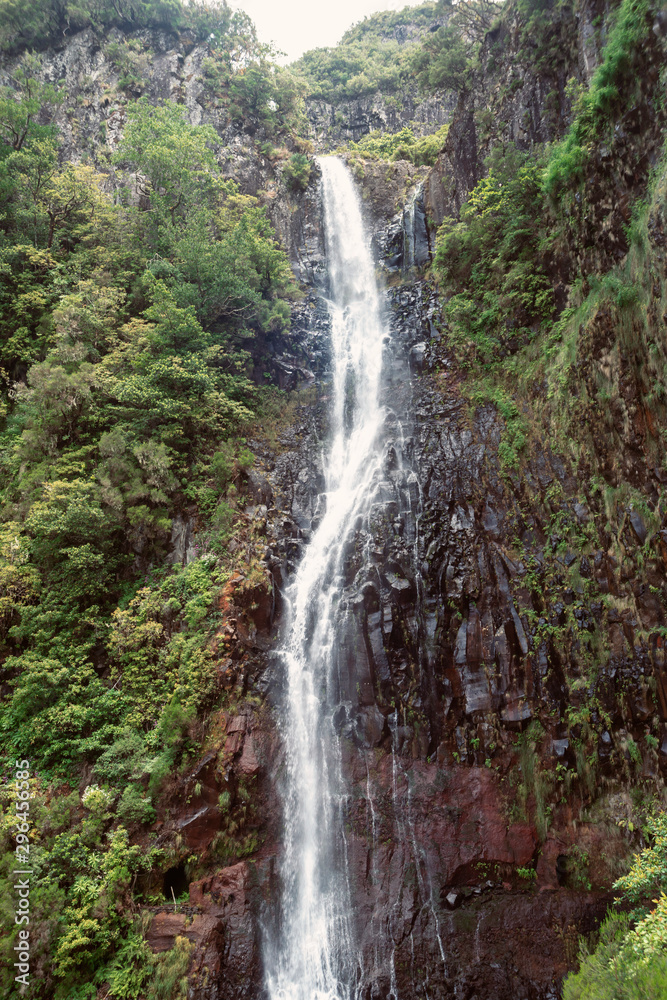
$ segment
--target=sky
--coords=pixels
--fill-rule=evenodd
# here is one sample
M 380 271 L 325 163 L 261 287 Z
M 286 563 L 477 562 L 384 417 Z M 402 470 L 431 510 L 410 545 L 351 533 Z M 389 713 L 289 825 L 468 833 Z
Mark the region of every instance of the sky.
M 367 15 L 382 10 L 399 10 L 406 6 L 415 6 L 423 0 L 325 0 L 318 9 L 314 0 L 229 0 L 230 6 L 236 9 L 243 9 L 255 23 L 261 41 L 273 44 L 288 55 L 279 62 L 290 62 L 309 49 L 335 45 L 347 29 Z

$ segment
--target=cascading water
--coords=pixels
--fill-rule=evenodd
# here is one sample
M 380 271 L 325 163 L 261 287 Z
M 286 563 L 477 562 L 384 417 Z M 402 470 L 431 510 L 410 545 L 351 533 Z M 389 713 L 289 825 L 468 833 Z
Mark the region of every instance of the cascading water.
M 321 499 L 323 513 L 287 593 L 289 612 L 282 655 L 286 672 L 286 690 L 281 726 L 286 756 L 284 804 L 285 841 L 282 870 L 283 892 L 279 939 L 266 949 L 266 980 L 270 1000 L 348 1000 L 354 993 L 359 972 L 351 918 L 345 842 L 345 787 L 342 778 L 339 738 L 334 721 L 341 684 L 336 674 L 336 612 L 344 584 L 344 562 L 347 543 L 358 522 L 366 517 L 382 460 L 378 437 L 384 415 L 379 401 L 384 331 L 373 262 L 363 225 L 359 200 L 348 170 L 339 159 L 320 159 L 331 297 L 332 355 L 331 441 L 325 463 L 326 492 Z

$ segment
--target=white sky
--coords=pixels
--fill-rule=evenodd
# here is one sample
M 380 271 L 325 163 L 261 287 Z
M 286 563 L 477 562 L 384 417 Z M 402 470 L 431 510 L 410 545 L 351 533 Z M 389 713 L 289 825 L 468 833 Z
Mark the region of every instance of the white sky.
M 282 63 L 294 60 L 308 49 L 335 45 L 348 28 L 369 14 L 383 10 L 399 10 L 406 6 L 415 6 L 424 0 L 320 0 L 321 6 L 317 7 L 314 0 L 237 0 L 228 0 L 231 7 L 245 10 L 255 23 L 260 40 L 267 43 L 272 42 L 278 49 L 287 53 L 287 59 L 279 59 Z

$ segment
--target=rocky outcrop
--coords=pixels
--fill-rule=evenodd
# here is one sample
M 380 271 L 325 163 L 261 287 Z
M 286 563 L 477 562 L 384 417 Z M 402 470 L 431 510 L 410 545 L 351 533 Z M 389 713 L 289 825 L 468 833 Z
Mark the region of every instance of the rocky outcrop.
M 519 149 L 529 149 L 560 137 L 571 120 L 573 84 L 588 84 L 598 64 L 603 41 L 600 27 L 603 7 L 594 2 L 561 9 L 535 32 L 525 20 L 516 15 L 505 19 L 486 34 L 479 54 L 479 65 L 470 88 L 460 94 L 445 144 L 425 184 L 425 202 L 427 214 L 433 225 L 439 225 L 445 217 L 456 217 L 468 195 L 483 174 L 483 162 L 494 144 L 514 143 Z
M 169 99 L 183 105 L 191 125 L 206 124 L 214 128 L 220 140 L 215 152 L 223 173 L 234 178 L 243 192 L 256 197 L 266 208 L 279 237 L 292 257 L 299 277 L 299 255 L 313 240 L 312 226 L 320 226 L 313 185 L 304 193 L 293 193 L 282 178 L 283 167 L 290 150 L 283 147 L 279 155 L 263 155 L 258 147 L 273 138 L 258 118 L 234 119 L 206 69 L 206 59 L 215 63 L 214 52 L 207 43 L 198 43 L 186 32 L 152 29 L 125 32 L 113 27 L 104 38 L 90 28 L 63 39 L 61 44 L 39 54 L 36 76 L 67 95 L 64 102 L 42 110 L 42 123 L 53 123 L 58 131 L 62 161 L 91 161 L 105 177 L 104 186 L 111 192 L 123 187 L 137 204 L 144 195 L 136 177 L 129 176 L 112 159 L 122 137 L 128 103 L 144 96 L 152 105 Z M 21 57 L 4 60 L 0 70 L 0 86 L 10 83 Z M 293 148 L 293 137 L 282 136 L 289 148 Z
M 251 998 L 261 995 L 262 987 L 256 900 L 257 894 L 254 866 L 242 862 L 217 872 L 214 876 L 190 884 L 190 906 L 176 908 L 171 912 L 159 912 L 153 917 L 147 932 L 147 942 L 156 953 L 171 949 L 178 937 L 185 937 L 195 945 L 189 972 L 189 995 L 206 1000 L 220 1000 L 227 997 Z
M 374 131 L 396 133 L 409 126 L 418 136 L 430 134 L 449 121 L 456 104 L 456 95 L 452 92 L 434 97 L 421 95 L 414 83 L 393 94 L 377 93 L 335 103 L 310 98 L 306 103 L 306 112 L 310 124 L 312 137 L 317 148 L 325 151 L 351 141 L 358 141 L 364 136 Z
M 584 524 L 591 515 L 563 461 L 546 447 L 534 457 L 524 484 L 501 470 L 498 451 L 505 425 L 490 404 L 468 415 L 458 390 L 461 375 L 436 324 L 436 307 L 429 287 L 418 281 L 389 288 L 392 339 L 385 358 L 387 414 L 382 439 L 384 464 L 368 519 L 350 537 L 345 586 L 339 606 L 338 715 L 351 791 L 349 852 L 354 910 L 367 997 L 381 996 L 397 985 L 400 994 L 455 997 L 464 985 L 483 997 L 514 998 L 518 989 L 535 1000 L 557 997 L 560 980 L 575 959 L 577 935 L 592 928 L 606 909 L 613 863 L 628 852 L 628 838 L 619 830 L 612 840 L 602 838 L 593 826 L 573 825 L 571 808 L 546 802 L 540 781 L 566 783 L 587 782 L 575 752 L 577 736 L 565 720 L 566 705 L 576 705 L 571 668 L 542 631 L 563 626 L 574 661 L 586 630 L 608 625 L 574 590 L 569 593 L 558 568 L 549 592 L 539 598 L 526 580 L 528 556 L 516 554 L 516 531 L 534 560 L 566 567 L 547 540 L 542 496 L 552 485 L 563 491 L 565 506 Z M 325 410 L 315 407 L 289 433 L 292 449 L 275 461 L 269 475 L 281 522 L 267 558 L 282 586 L 317 519 L 316 494 L 321 489 L 320 442 L 325 429 Z M 637 682 L 634 696 L 641 705 L 648 661 L 642 656 L 623 661 Z M 608 755 L 622 753 L 623 733 L 617 729 L 600 735 L 610 746 Z M 270 690 L 280 686 L 280 674 L 270 667 L 260 684 Z M 523 931 L 528 921 L 542 957 L 539 964 Z M 540 725 L 529 743 L 522 734 L 533 719 Z M 543 815 L 547 805 L 552 815 L 548 836 Z M 533 505 L 529 520 L 526 513 L 527 488 Z M 407 236 L 411 227 L 389 221 Z M 270 911 L 276 888 L 265 899 Z

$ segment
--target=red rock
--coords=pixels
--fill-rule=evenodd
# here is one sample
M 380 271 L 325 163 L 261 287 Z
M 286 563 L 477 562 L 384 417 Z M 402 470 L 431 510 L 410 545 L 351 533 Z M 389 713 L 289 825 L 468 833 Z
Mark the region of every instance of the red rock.
M 146 936 L 146 940 L 154 952 L 163 952 L 172 948 L 176 937 L 184 935 L 186 918 L 185 914 L 160 912 L 154 916 Z
M 246 776 L 251 776 L 258 773 L 261 765 L 258 756 L 254 737 L 250 734 L 246 736 L 241 756 L 237 766 L 240 773 Z
M 193 813 L 179 818 L 176 823 L 176 829 L 183 835 L 188 847 L 193 851 L 200 852 L 206 849 L 212 841 L 220 826 L 220 813 L 216 806 L 204 805 Z
M 540 888 L 551 889 L 557 889 L 559 885 L 557 875 L 556 866 L 558 856 L 566 852 L 569 847 L 562 840 L 548 837 L 541 849 L 537 865 L 537 884 Z
M 230 754 L 234 755 L 242 749 L 244 741 L 244 734 L 241 730 L 236 732 L 232 732 L 227 738 L 225 742 L 225 750 Z
M 242 984 L 250 991 L 248 995 L 258 995 L 261 987 L 262 975 L 256 917 L 250 897 L 250 866 L 242 861 L 190 886 L 190 903 L 202 907 L 206 921 L 201 924 L 203 932 L 198 941 L 189 979 L 192 995 L 199 996 L 199 989 L 207 986 L 205 996 L 211 1000 L 220 1000 L 235 995 L 235 989 Z
M 227 725 L 227 733 L 245 733 L 248 728 L 248 717 L 245 715 L 237 715 L 229 718 Z
M 190 921 L 186 914 L 176 912 L 172 913 L 160 912 L 155 915 L 146 936 L 146 940 L 153 951 L 158 953 L 169 950 L 174 946 L 177 936 L 185 937 L 200 947 L 204 941 L 209 941 L 217 935 L 220 929 L 220 923 L 219 918 L 205 915 L 197 915 Z

